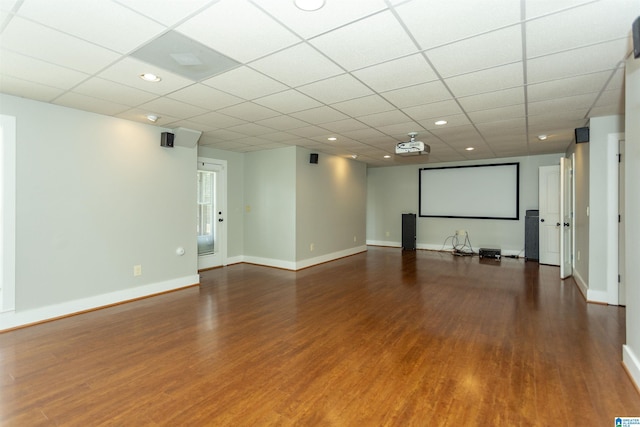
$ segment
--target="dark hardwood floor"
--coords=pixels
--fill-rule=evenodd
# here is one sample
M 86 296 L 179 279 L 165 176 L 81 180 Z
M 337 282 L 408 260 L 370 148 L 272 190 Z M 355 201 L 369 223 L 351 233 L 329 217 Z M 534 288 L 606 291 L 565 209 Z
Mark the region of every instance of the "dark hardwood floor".
M 512 259 L 496 262 L 426 251 L 403 252 L 398 249 L 371 247 L 368 252 L 296 272 L 243 264 L 203 272 L 200 286 L 0 334 L 0 426 L 197 425 L 260 426 L 264 425 L 391 426 L 610 426 L 616 416 L 640 416 L 640 396 L 621 365 L 621 348 L 624 341 L 625 309 L 586 303 L 571 279 L 560 281 L 558 268 Z

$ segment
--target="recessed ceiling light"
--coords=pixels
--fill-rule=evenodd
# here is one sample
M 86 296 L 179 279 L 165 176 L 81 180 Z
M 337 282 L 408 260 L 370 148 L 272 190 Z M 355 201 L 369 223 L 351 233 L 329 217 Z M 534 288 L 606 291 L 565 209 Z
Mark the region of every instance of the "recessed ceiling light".
M 444 125 L 448 123 L 446 120 L 439 120 L 435 122 L 435 125 L 442 126 L 440 125 Z
M 144 73 L 139 76 L 139 77 L 144 80 L 150 82 L 157 82 L 161 81 L 161 78 L 158 76 L 152 73 Z
M 300 9 L 304 11 L 315 11 L 320 9 L 324 6 L 325 2 L 325 0 L 294 0 L 294 4 Z
M 388 155 L 385 155 L 383 157 L 386 159 L 388 159 L 392 156 Z
M 155 115 L 150 114 L 145 117 L 149 120 L 149 121 L 155 123 L 159 118 L 159 117 Z
M 329 137 L 328 140 L 331 141 L 335 141 L 338 139 L 335 137 Z
M 474 149 L 474 147 L 468 147 L 464 149 L 467 151 L 473 151 Z
M 537 138 L 541 141 L 545 140 L 547 139 L 547 135 L 539 135 Z

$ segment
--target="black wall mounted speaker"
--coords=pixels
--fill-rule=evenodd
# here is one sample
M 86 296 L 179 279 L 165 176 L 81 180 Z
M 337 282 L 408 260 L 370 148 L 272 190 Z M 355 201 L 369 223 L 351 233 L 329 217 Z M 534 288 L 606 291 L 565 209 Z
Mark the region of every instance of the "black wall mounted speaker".
M 311 153 L 310 156 L 310 161 L 308 161 L 312 164 L 317 164 L 318 162 L 318 153 Z
M 632 25 L 633 46 L 634 48 L 634 58 L 637 58 L 636 59 L 640 57 L 640 17 L 636 18 Z
M 581 128 L 575 128 L 575 137 L 576 143 L 585 143 L 589 142 L 589 127 L 583 127 Z
M 161 135 L 161 146 L 164 147 L 173 147 L 174 145 L 174 134 L 172 133 L 166 132 L 162 132 Z

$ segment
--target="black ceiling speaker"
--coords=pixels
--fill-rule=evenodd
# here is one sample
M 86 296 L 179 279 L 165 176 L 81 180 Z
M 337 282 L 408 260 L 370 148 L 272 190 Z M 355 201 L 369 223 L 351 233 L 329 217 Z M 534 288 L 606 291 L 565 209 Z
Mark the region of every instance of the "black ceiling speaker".
M 589 127 L 583 127 L 581 128 L 575 128 L 575 137 L 576 143 L 585 143 L 589 142 Z
M 633 41 L 634 51 L 634 58 L 637 58 L 636 59 L 640 57 L 640 16 L 634 20 L 632 27 Z
M 318 154 L 316 153 L 311 153 L 310 156 L 310 163 L 313 164 L 317 164 L 318 162 Z
M 161 146 L 164 147 L 173 147 L 174 145 L 174 134 L 172 133 L 166 132 L 162 132 L 161 135 Z

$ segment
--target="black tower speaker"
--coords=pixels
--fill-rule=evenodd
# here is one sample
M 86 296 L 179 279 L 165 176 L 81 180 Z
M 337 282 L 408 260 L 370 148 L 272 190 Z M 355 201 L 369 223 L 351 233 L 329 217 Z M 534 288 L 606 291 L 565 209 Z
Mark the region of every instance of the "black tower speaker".
M 575 137 L 576 143 L 584 143 L 589 142 L 589 127 L 583 127 L 581 128 L 575 128 Z
M 173 147 L 174 145 L 174 134 L 172 133 L 166 132 L 162 132 L 161 135 L 161 146 L 164 147 Z
M 316 153 L 311 153 L 310 156 L 310 163 L 313 164 L 317 164 L 318 162 L 318 154 Z
M 634 52 L 634 58 L 637 58 L 636 59 L 640 57 L 640 17 L 636 18 L 632 25 L 632 32 Z

